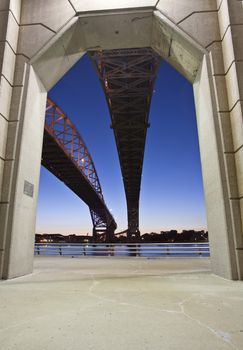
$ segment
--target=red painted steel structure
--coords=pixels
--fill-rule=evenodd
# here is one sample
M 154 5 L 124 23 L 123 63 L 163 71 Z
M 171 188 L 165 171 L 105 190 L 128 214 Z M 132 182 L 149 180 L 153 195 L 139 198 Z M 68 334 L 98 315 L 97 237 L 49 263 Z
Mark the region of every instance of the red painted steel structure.
M 110 112 L 112 122 L 111 127 L 113 128 L 119 155 L 120 163 L 126 195 L 128 219 L 128 229 L 127 233 L 128 237 L 134 237 L 139 236 L 139 199 L 144 152 L 147 128 L 149 127 L 148 119 L 152 93 L 160 61 L 160 57 L 150 48 L 107 50 L 90 52 L 90 56 L 95 65 L 105 93 Z
M 97 173 L 93 161 L 86 145 L 75 126 L 68 117 L 52 100 L 48 98 L 47 102 L 42 157 L 42 164 L 50 171 L 61 180 L 84 201 L 89 206 L 93 225 L 93 231 L 94 239 L 98 240 L 100 233 L 104 240 L 112 240 L 116 226 L 115 221 L 105 204 L 102 191 Z

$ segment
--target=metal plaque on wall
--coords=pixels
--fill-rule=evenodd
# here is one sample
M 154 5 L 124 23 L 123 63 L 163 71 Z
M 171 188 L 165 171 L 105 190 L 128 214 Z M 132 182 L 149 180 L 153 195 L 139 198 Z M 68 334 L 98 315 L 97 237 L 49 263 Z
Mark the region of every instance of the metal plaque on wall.
M 34 185 L 31 183 L 25 180 L 24 183 L 24 194 L 29 195 L 27 196 L 33 197 L 34 189 Z

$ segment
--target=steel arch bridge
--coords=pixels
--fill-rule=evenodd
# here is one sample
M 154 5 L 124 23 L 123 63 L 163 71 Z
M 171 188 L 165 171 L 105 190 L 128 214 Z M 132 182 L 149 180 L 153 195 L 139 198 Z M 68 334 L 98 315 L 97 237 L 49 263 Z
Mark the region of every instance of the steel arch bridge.
M 157 72 L 159 67 L 160 59 L 159 55 L 150 48 L 140 48 L 136 49 L 127 49 L 109 50 L 93 51 L 89 53 L 91 58 L 94 63 L 104 90 L 110 112 L 111 120 L 111 127 L 114 132 L 120 163 L 126 195 L 127 206 L 128 228 L 127 232 L 128 238 L 137 237 L 140 235 L 139 226 L 139 200 L 144 152 L 149 115 L 150 104 Z
M 93 224 L 93 236 L 95 241 L 101 238 L 106 241 L 112 241 L 117 225 L 112 215 L 106 206 L 98 176 L 92 158 L 84 141 L 75 126 L 66 114 L 48 97 L 47 101 L 42 154 L 42 165 L 63 182 L 80 198 L 89 206 L 90 211 Z

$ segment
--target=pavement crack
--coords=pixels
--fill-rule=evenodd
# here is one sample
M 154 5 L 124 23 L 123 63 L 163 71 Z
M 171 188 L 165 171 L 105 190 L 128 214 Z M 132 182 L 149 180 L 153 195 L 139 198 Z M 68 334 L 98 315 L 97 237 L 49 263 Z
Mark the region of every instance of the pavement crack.
M 93 278 L 93 282 L 90 287 L 89 290 L 89 294 L 98 299 L 102 301 L 114 303 L 117 305 L 132 307 L 141 309 L 145 310 L 149 310 L 153 311 L 171 313 L 184 315 L 187 318 L 194 322 L 195 322 L 201 327 L 205 328 L 211 333 L 218 338 L 228 344 L 231 348 L 235 350 L 239 350 L 239 348 L 234 345 L 231 341 L 231 337 L 229 333 L 221 331 L 222 330 L 216 330 L 213 328 L 204 323 L 198 319 L 195 318 L 188 314 L 185 310 L 185 304 L 191 301 L 195 297 L 188 298 L 176 303 L 173 304 L 176 305 L 180 308 L 177 310 L 160 308 L 160 307 L 145 306 L 145 305 L 136 304 L 124 302 L 119 302 L 119 301 L 115 299 L 105 298 L 95 293 L 95 289 L 99 282 Z
M 215 336 L 223 341 L 232 347 L 232 349 L 237 350 L 239 350 L 239 348 L 234 345 L 231 341 L 231 337 L 229 333 L 221 331 L 222 330 L 216 330 L 213 328 L 202 322 L 198 319 L 195 318 L 191 316 L 186 312 L 184 307 L 185 303 L 191 300 L 192 298 L 188 299 L 187 299 L 177 304 L 180 305 L 181 311 L 182 312 L 179 312 L 192 321 L 197 323 L 200 326 L 205 328 L 209 331 Z

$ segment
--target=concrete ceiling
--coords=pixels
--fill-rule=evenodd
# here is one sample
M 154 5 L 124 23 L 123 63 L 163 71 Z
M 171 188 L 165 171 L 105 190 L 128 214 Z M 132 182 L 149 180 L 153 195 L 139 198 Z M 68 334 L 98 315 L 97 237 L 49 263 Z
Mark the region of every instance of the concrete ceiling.
M 31 61 L 36 72 L 47 90 L 51 89 L 55 84 L 88 50 L 151 47 L 155 50 L 190 81 L 193 83 L 204 52 L 192 39 L 158 11 L 154 11 L 151 9 L 143 9 L 145 10 L 132 11 L 113 12 L 86 14 L 75 17 L 64 26 L 60 32 L 53 37 Z

